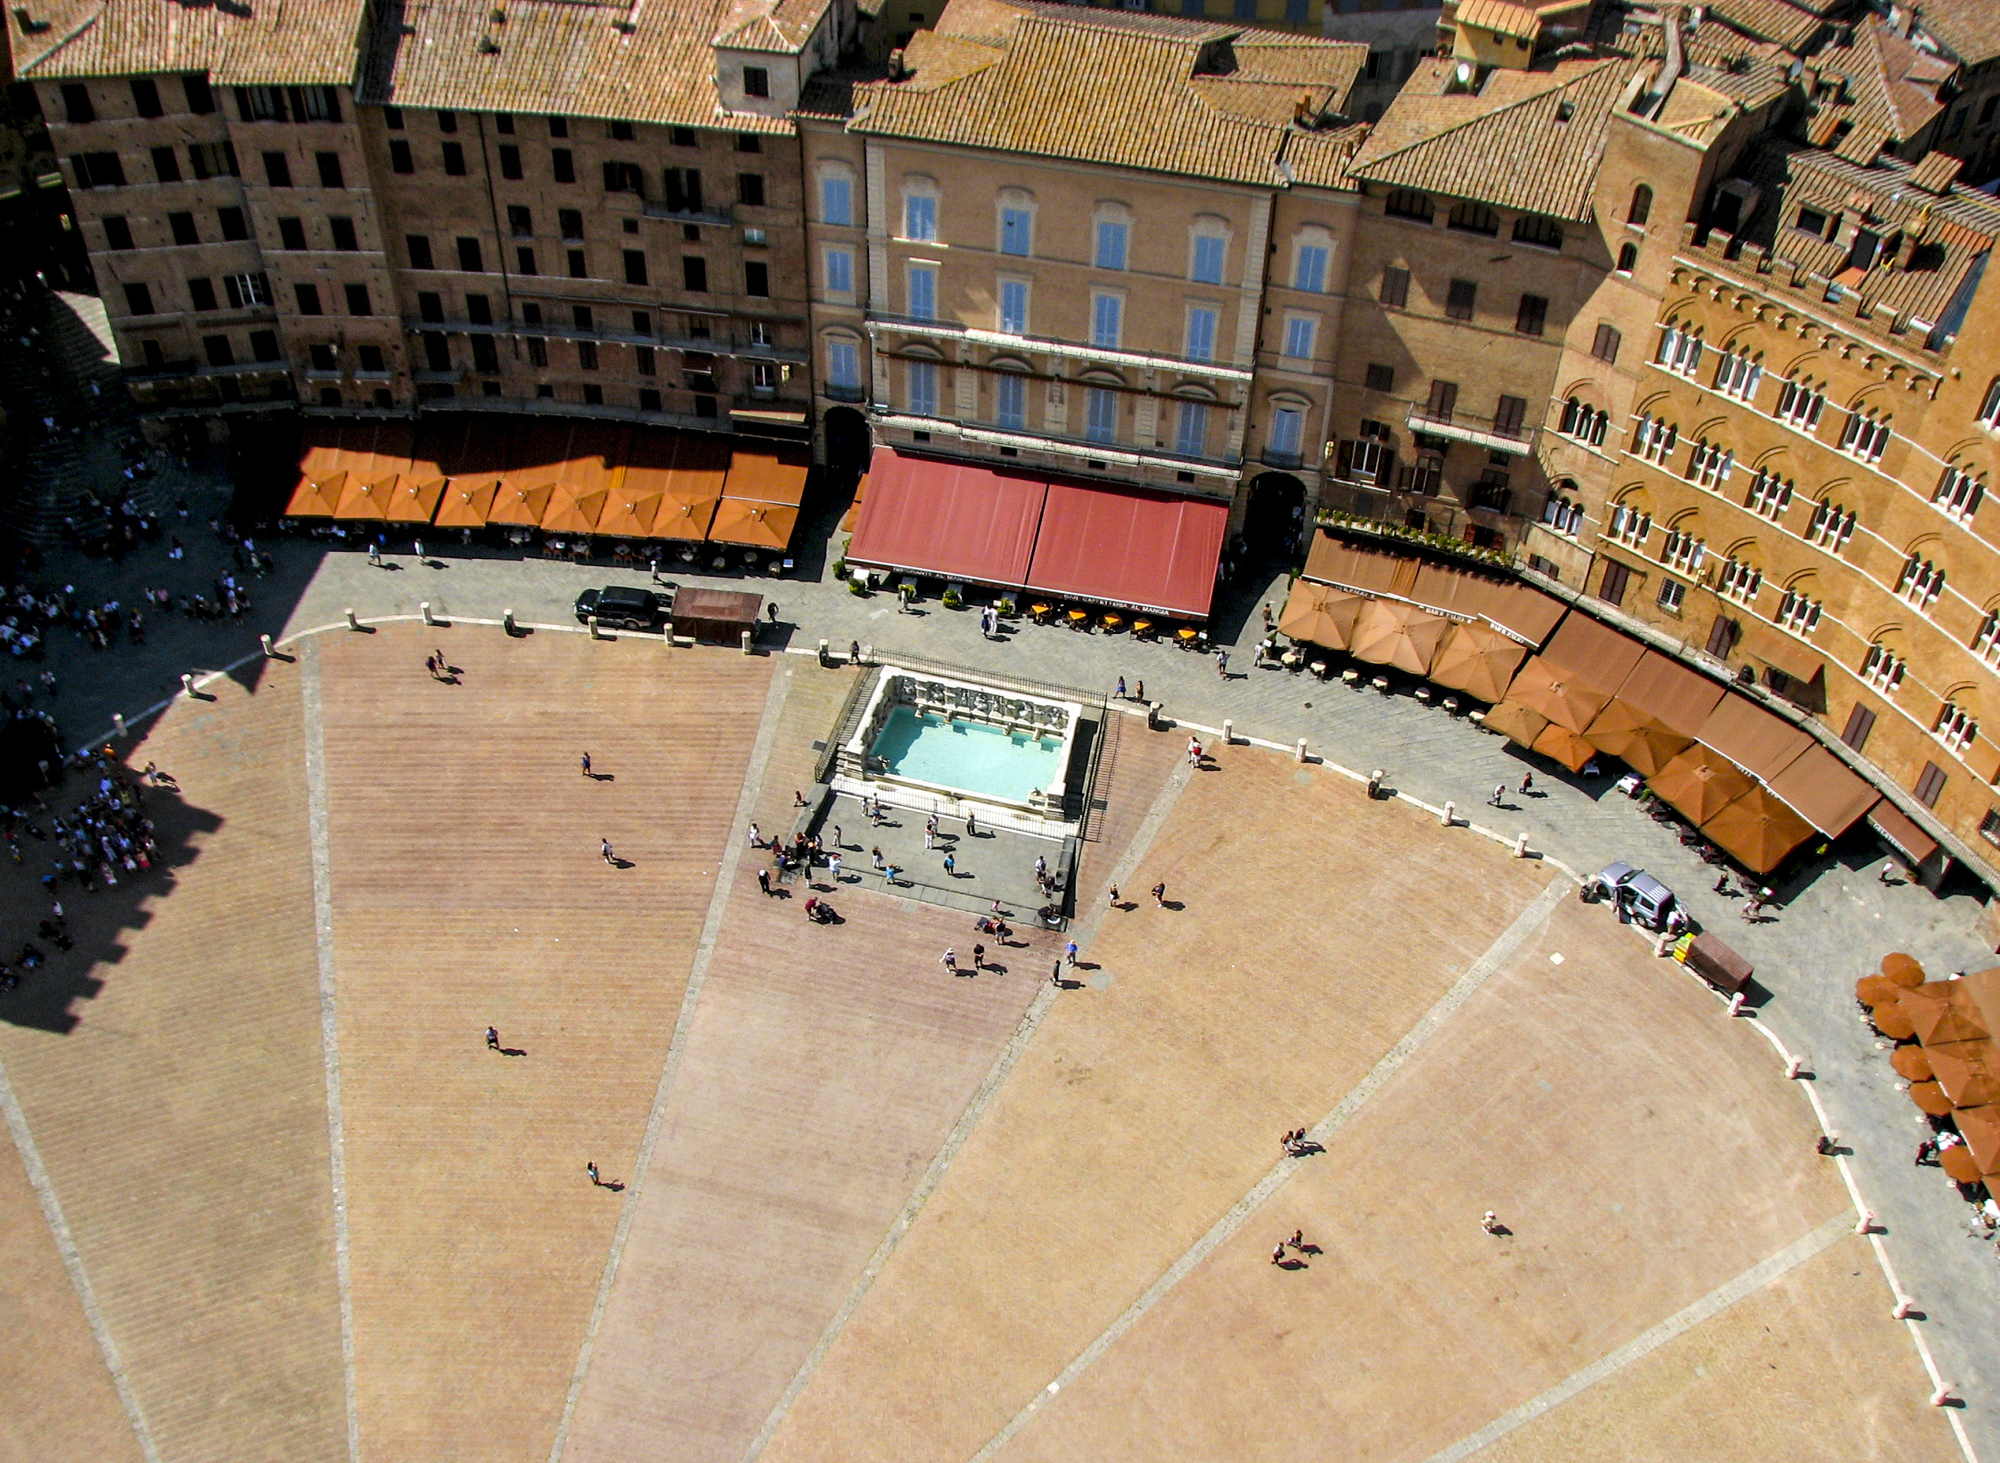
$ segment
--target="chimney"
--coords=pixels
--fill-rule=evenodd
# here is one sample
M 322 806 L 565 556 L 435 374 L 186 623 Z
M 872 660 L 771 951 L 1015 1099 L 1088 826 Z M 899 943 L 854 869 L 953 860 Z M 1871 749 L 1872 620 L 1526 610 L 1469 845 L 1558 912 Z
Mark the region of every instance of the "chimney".
M 1301 127 L 1308 127 L 1312 125 L 1314 118 L 1313 98 L 1311 92 L 1301 92 L 1295 104 L 1294 123 Z
M 903 48 L 897 48 L 890 51 L 888 58 L 888 76 L 891 81 L 900 81 L 907 78 L 908 73 L 905 63 L 905 54 Z

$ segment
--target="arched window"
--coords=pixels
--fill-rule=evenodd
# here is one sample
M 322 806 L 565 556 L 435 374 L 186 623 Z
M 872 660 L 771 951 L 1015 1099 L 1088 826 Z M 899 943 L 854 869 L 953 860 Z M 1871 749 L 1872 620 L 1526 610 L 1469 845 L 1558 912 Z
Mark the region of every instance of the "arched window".
M 1890 419 L 1877 418 L 1870 410 L 1852 411 L 1844 428 L 1840 448 L 1866 462 L 1878 462 L 1891 436 Z
M 1796 587 L 1786 588 L 1776 620 L 1781 626 L 1799 635 L 1809 635 L 1818 627 L 1823 602 Z
M 1940 596 L 1946 580 L 1945 572 L 1932 561 L 1917 553 L 1912 553 L 1907 559 L 1897 586 L 1897 593 L 1921 610 L 1928 611 Z
M 1906 668 L 1905 660 L 1877 641 L 1870 648 L 1861 671 L 1862 678 L 1884 694 L 1893 694 L 1899 687 Z
M 1493 209 L 1484 204 L 1468 200 L 1458 200 L 1453 206 L 1448 216 L 1448 227 L 1489 236 L 1497 236 L 1499 229 L 1499 216 Z
M 1955 464 L 1945 466 L 1931 501 L 1949 516 L 1962 523 L 1970 523 L 1976 515 L 1983 498 L 1984 484 L 1961 467 Z
M 1626 221 L 1630 224 L 1642 226 L 1648 222 L 1653 201 L 1653 191 L 1648 185 L 1639 184 L 1634 189 Z
M 1836 553 L 1841 553 L 1853 534 L 1857 521 L 1856 513 L 1831 500 L 1823 500 L 1815 505 L 1814 515 L 1805 535 L 1808 541 Z
M 1933 729 L 1936 736 L 1955 752 L 1961 752 L 1977 738 L 1978 723 L 1967 711 L 1951 700 L 1946 700 L 1941 707 Z
M 1775 522 L 1789 506 L 1793 493 L 1793 483 L 1761 467 L 1753 477 L 1745 504 L 1749 510 Z
M 1617 259 L 1616 272 L 1627 275 L 1631 274 L 1636 266 L 1638 251 L 1637 245 L 1629 242 L 1621 246 Z
M 2000 664 L 2000 610 L 1989 609 L 1984 616 L 1978 630 L 1970 643 L 1975 653 L 1990 664 Z
M 1761 571 L 1744 560 L 1732 555 L 1725 562 L 1718 578 L 1718 590 L 1722 595 L 1746 604 L 1753 603 L 1761 587 Z
M 2000 378 L 1996 378 L 1987 390 L 1978 414 L 1978 420 L 1984 425 L 1990 428 L 2000 428 Z

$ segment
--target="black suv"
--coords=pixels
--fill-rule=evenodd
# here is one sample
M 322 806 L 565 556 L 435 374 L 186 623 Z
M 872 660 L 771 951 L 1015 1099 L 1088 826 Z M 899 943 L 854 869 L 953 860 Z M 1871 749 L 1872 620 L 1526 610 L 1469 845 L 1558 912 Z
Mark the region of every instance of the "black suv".
M 577 621 L 587 624 L 593 616 L 605 627 L 652 631 L 659 629 L 672 604 L 670 595 L 639 588 L 623 586 L 610 586 L 600 589 L 587 589 L 578 596 L 574 608 Z

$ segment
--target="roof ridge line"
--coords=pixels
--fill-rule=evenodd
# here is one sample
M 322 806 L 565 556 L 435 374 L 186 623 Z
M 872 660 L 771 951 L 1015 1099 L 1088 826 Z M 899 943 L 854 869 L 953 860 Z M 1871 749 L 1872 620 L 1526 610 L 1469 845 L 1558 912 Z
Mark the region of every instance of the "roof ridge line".
M 1402 147 L 1385 152 L 1370 160 L 1370 165 L 1399 156 L 1414 149 L 1431 145 L 1464 130 L 1485 124 L 1520 108 L 1543 100 L 1595 76 L 1604 68 L 1630 58 L 1607 56 L 1598 58 L 1590 68 L 1568 81 L 1487 111 L 1423 136 Z

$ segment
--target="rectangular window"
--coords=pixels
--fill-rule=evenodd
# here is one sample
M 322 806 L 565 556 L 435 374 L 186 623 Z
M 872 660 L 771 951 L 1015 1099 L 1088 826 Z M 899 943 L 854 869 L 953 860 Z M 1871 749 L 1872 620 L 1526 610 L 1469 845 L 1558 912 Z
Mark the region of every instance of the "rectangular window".
M 844 391 L 858 391 L 860 387 L 859 356 L 857 345 L 853 341 L 834 339 L 827 343 L 828 386 Z
M 475 237 L 460 237 L 455 240 L 458 265 L 460 271 L 478 273 L 483 271 L 483 254 L 480 240 Z
M 214 368 L 228 368 L 234 364 L 233 351 L 229 338 L 224 335 L 211 335 L 203 337 L 204 354 L 208 364 Z
M 1319 293 L 1325 291 L 1329 256 L 1329 250 L 1324 246 L 1309 244 L 1300 244 L 1297 250 L 1294 273 L 1293 288 L 1304 292 Z
M 474 335 L 470 341 L 475 372 L 486 375 L 494 375 L 498 373 L 499 367 L 496 343 L 490 335 Z
M 846 249 L 828 248 L 823 254 L 825 287 L 828 292 L 834 294 L 852 294 L 854 290 L 854 256 L 852 251 Z
M 1023 430 L 1026 425 L 1026 378 L 1017 373 L 1003 372 L 995 377 L 996 411 L 996 425 L 1009 430 Z
M 1175 441 L 1175 452 L 1185 456 L 1205 456 L 1207 441 L 1207 406 L 1203 403 L 1192 401 L 1179 402 Z
M 363 283 L 351 283 L 344 286 L 344 291 L 348 315 L 363 317 L 372 315 L 372 306 L 367 285 Z
M 270 330 L 254 330 L 248 335 L 253 359 L 258 362 L 273 362 L 279 360 L 281 354 L 277 332 Z M 372 349 L 376 352 L 377 365 L 375 369 L 380 369 L 380 347 L 362 347 L 364 366 L 367 361 L 367 352 Z
M 212 311 L 218 308 L 218 302 L 212 281 L 204 276 L 187 279 L 187 286 L 192 308 L 198 312 Z
M 1522 435 L 1522 429 L 1527 403 L 1525 399 L 1508 395 L 1500 395 L 1497 402 L 1494 423 L 1496 434 L 1516 439 Z
M 528 338 L 526 342 L 528 357 L 532 366 L 541 369 L 548 367 L 546 340 L 538 336 Z
M 182 177 L 177 155 L 171 146 L 159 146 L 151 149 L 151 157 L 157 181 L 163 184 L 179 182 Z
M 1394 368 L 1391 364 L 1371 363 L 1365 367 L 1364 380 L 1364 387 L 1371 391 L 1387 393 L 1393 391 L 1395 375 Z
M 928 320 L 936 318 L 936 291 L 937 271 L 930 266 L 910 265 L 907 270 L 907 313 L 915 319 Z
M 643 310 L 633 310 L 631 314 L 632 333 L 650 338 L 654 332 L 650 314 Z
M 1002 333 L 1019 336 L 1026 334 L 1028 329 L 1029 283 L 1021 280 L 1001 280 L 999 290 L 1000 307 L 998 328 Z
M 1280 408 L 1274 411 L 1267 443 L 1267 457 L 1274 456 L 1283 460 L 1297 460 L 1300 456 L 1303 436 L 1304 412 L 1294 408 Z
M 1032 241 L 1032 210 L 1012 207 L 1000 210 L 1000 252 L 1005 255 L 1025 257 L 1031 253 Z
M 588 278 L 586 254 L 583 249 L 571 249 L 566 251 L 567 271 L 569 277 L 579 279 Z
M 79 188 L 109 187 L 124 186 L 125 180 L 120 157 L 116 152 L 93 152 L 72 157 L 72 166 Z
M 937 237 L 937 198 L 927 194 L 910 194 L 905 196 L 905 239 L 921 241 L 934 241 Z
M 425 333 L 422 338 L 425 346 L 427 367 L 434 372 L 449 372 L 452 368 L 452 363 L 448 338 L 443 333 Z
M 1660 609 L 1670 614 L 1678 615 L 1684 603 L 1686 586 L 1679 581 L 1671 578 L 1662 578 L 1656 598 L 1656 603 Z
M 212 114 L 216 109 L 212 89 L 205 75 L 197 73 L 189 73 L 181 77 L 188 112 L 200 115 Z
M 1219 236 L 1203 234 L 1195 237 L 1193 242 L 1190 278 L 1199 283 L 1222 284 L 1225 267 L 1227 240 Z
M 1631 571 L 1628 565 L 1607 559 L 1598 592 L 1598 597 L 1608 603 L 1616 606 L 1621 604 L 1631 576 Z
M 434 268 L 431 242 L 426 235 L 413 234 L 406 236 L 406 246 L 411 268 L 421 270 L 429 270 Z
M 1917 801 L 1927 808 L 1934 808 L 1947 782 L 1947 775 L 1933 763 L 1927 761 L 1913 788 L 1913 793 Z
M 1462 279 L 1453 279 L 1449 281 L 1446 311 L 1447 318 L 1460 321 L 1470 321 L 1474 318 L 1477 287 L 1476 282 Z
M 599 365 L 596 342 L 591 341 L 579 341 L 576 345 L 580 370 L 597 370 Z
M 762 207 L 765 202 L 765 180 L 763 175 L 754 173 L 739 173 L 738 178 L 738 203 L 743 206 Z
M 94 109 L 88 86 L 83 83 L 65 83 L 60 88 L 65 110 L 65 119 L 68 123 L 78 125 L 92 123 L 95 119 Z
M 136 113 L 143 118 L 158 118 L 164 113 L 156 81 L 149 77 L 136 77 L 131 79 L 130 86 Z
M 769 271 L 768 264 L 762 261 L 747 261 L 744 266 L 745 284 L 745 293 L 751 297 L 764 298 L 769 296 Z
M 353 220 L 348 217 L 334 216 L 327 219 L 335 250 L 346 252 L 358 252 L 358 240 Z
M 1287 358 L 1295 360 L 1310 360 L 1313 355 L 1316 337 L 1316 322 L 1313 318 L 1304 316 L 1291 316 L 1286 319 L 1282 354 Z
M 697 256 L 682 256 L 684 290 L 697 293 L 705 293 L 708 287 L 705 259 Z
M 1597 328 L 1591 352 L 1594 357 L 1608 364 L 1615 364 L 1622 341 L 1621 333 L 1614 327 L 1606 323 L 1600 323 Z
M 740 153 L 761 153 L 761 139 L 755 133 L 738 133 L 735 138 L 735 150 Z
M 1108 293 L 1098 293 L 1093 296 L 1092 311 L 1092 345 L 1102 349 L 1118 349 L 1122 338 L 1122 312 L 1123 300 L 1121 296 Z
M 556 183 L 570 184 L 575 182 L 574 158 L 570 148 L 553 148 L 551 152 L 552 177 Z
M 389 152 L 393 173 L 405 175 L 414 174 L 413 156 L 409 140 L 401 138 L 391 138 L 389 142 Z
M 1405 268 L 1389 267 L 1384 269 L 1379 295 L 1382 304 L 1396 308 L 1406 308 L 1411 273 Z
M 538 274 L 536 255 L 532 248 L 523 246 L 516 249 L 516 273 L 527 276 L 534 276 Z
M 1188 309 L 1186 336 L 1186 355 L 1190 360 L 1207 361 L 1214 357 L 1218 318 L 1218 311 L 1211 307 L 1195 306 Z
M 315 160 L 320 186 L 327 188 L 338 189 L 344 187 L 344 177 L 341 158 L 338 152 L 321 151 L 315 153 Z
M 1453 381 L 1433 380 L 1423 415 L 1445 424 L 1451 422 L 1455 406 L 1458 387 Z
M 1875 713 L 1858 703 L 1852 708 L 1840 739 L 1857 753 L 1862 753 L 1876 720 Z
M 822 222 L 829 225 L 845 227 L 852 226 L 853 216 L 851 181 L 847 177 L 828 175 L 821 178 L 820 187 Z
M 650 346 L 639 346 L 634 348 L 634 363 L 636 372 L 641 375 L 654 376 L 657 370 L 655 349 Z
M 119 215 L 108 215 L 101 220 L 106 238 L 107 249 L 117 251 L 132 250 L 135 246 L 126 217 Z
M 441 144 L 441 153 L 444 172 L 449 176 L 465 176 L 467 172 L 463 145 L 455 141 L 449 141 Z
M 183 246 L 196 245 L 201 243 L 194 215 L 186 211 L 174 211 L 167 215 L 171 236 L 174 244 Z M 281 220 L 281 224 L 289 222 L 296 226 L 298 220 Z M 299 248 L 305 248 L 301 232 Z
M 298 313 L 304 316 L 318 316 L 323 313 L 317 285 L 308 283 L 295 284 L 295 297 Z
M 480 325 L 490 325 L 492 321 L 490 298 L 485 293 L 468 293 L 466 297 L 466 315 L 470 323 Z
M 292 184 L 288 155 L 280 151 L 267 151 L 262 154 L 262 163 L 268 185 L 274 188 L 290 188 Z
M 580 332 L 594 333 L 594 313 L 591 307 L 582 305 L 574 305 L 571 310 L 573 326 Z
M 1517 333 L 1533 336 L 1540 336 L 1544 333 L 1547 311 L 1549 302 L 1546 297 L 1525 293 L 1520 297 L 1515 328 Z
M 671 212 L 699 213 L 702 207 L 700 170 L 690 168 L 667 167 L 663 174 L 666 207 Z
M 1089 386 L 1086 390 L 1086 436 L 1089 441 L 1100 443 L 1113 443 L 1117 438 L 1118 394 L 1110 389 Z
M 909 411 L 918 415 L 936 415 L 938 407 L 938 373 L 936 364 L 926 361 L 910 361 L 906 367 Z
M 506 180 L 517 181 L 522 179 L 523 173 L 520 148 L 513 144 L 503 144 L 498 147 L 498 152 L 501 175 Z
M 231 309 L 268 306 L 271 299 L 267 274 L 261 271 L 223 276 L 226 299 Z
M 761 98 L 769 98 L 769 73 L 767 67 L 747 66 L 743 70 L 743 85 L 746 96 Z
M 1125 223 L 1111 220 L 1101 220 L 1096 224 L 1094 262 L 1097 268 L 1124 270 L 1126 266 L 1130 227 Z
M 584 236 L 581 210 L 568 208 L 558 210 L 559 235 L 565 240 L 581 241 Z
M 645 286 L 648 282 L 648 272 L 646 256 L 642 250 L 624 250 L 623 256 L 625 280 L 628 285 Z
M 569 136 L 568 118 L 560 116 L 548 116 L 547 123 L 549 136 L 553 138 L 565 138 Z
M 246 218 L 241 208 L 231 206 L 217 209 L 218 224 L 222 238 L 226 241 L 240 241 L 249 240 L 250 234 Z

